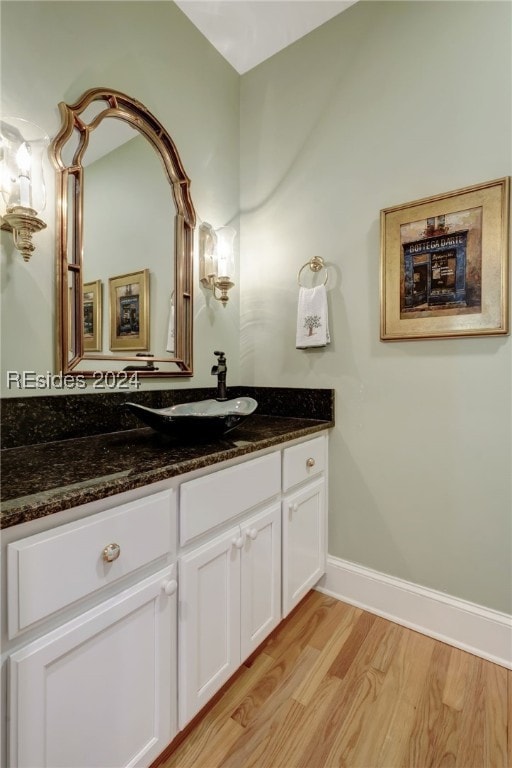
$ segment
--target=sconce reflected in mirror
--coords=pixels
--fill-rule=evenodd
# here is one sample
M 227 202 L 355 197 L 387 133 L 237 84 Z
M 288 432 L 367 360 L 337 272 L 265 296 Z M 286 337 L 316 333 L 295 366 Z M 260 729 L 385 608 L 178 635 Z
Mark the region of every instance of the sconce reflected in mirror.
M 21 118 L 7 117 L 0 122 L 0 160 L 1 174 L 0 183 L 2 196 L 6 206 L 5 211 L 1 218 L 1 228 L 12 231 L 15 246 L 21 253 L 25 261 L 29 261 L 35 247 L 31 239 L 34 233 L 46 228 L 45 222 L 37 216 L 44 209 L 46 202 L 43 168 L 43 157 L 49 145 L 49 138 L 39 126 Z
M 214 230 L 210 224 L 203 222 L 199 228 L 199 258 L 200 280 L 203 286 L 213 291 L 214 298 L 218 300 L 224 305 L 229 301 L 228 292 L 234 285 L 233 279 L 234 271 L 234 252 L 233 245 L 237 230 L 227 226 Z

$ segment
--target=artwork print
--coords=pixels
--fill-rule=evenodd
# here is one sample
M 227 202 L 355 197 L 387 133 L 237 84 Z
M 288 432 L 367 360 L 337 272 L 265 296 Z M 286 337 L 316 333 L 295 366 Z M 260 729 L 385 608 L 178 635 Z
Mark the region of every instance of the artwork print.
M 100 351 L 102 342 L 102 284 L 100 279 L 92 282 L 84 283 L 82 294 L 82 327 L 84 351 Z
M 110 287 L 110 329 L 111 333 L 110 348 L 116 351 L 149 350 L 149 270 L 145 269 L 137 272 L 115 277 L 109 279 Z
M 116 334 L 119 339 L 127 338 L 139 337 L 140 325 L 140 297 L 138 293 L 138 283 L 116 288 Z
M 508 276 L 508 242 L 510 178 L 499 179 L 398 205 L 381 210 L 380 303 L 380 338 L 384 341 L 410 340 L 505 334 L 509 333 Z
M 461 315 L 481 312 L 482 244 L 482 206 L 472 209 L 437 215 L 420 221 L 405 223 L 400 226 L 401 256 L 400 304 L 400 318 L 431 317 L 453 314 Z

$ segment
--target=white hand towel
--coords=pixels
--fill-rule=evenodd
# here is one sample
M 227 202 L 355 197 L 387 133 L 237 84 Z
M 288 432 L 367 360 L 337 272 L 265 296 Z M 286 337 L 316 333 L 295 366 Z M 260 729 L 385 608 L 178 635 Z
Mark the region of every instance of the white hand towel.
M 166 351 L 174 354 L 175 348 L 175 318 L 174 301 L 174 297 L 171 293 L 170 299 L 167 340 L 166 347 Z
M 301 287 L 299 291 L 297 321 L 296 348 L 300 349 L 324 346 L 330 342 L 328 322 L 327 294 L 324 284 L 311 288 Z

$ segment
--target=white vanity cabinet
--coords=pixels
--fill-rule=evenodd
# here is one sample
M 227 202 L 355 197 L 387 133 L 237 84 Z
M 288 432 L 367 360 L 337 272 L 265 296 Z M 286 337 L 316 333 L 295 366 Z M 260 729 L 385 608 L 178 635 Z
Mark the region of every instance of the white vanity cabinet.
M 326 557 L 326 517 L 327 432 L 235 460 L 221 468 L 201 469 L 188 476 L 178 476 L 135 491 L 63 512 L 64 518 L 48 517 L 45 526 L 12 528 L 3 544 L 7 562 L 7 619 L 3 618 L 4 655 L 8 672 L 8 765 L 12 768 L 147 768 L 280 622 L 324 573 Z
M 180 596 L 179 601 L 179 664 L 178 675 L 179 697 L 179 727 L 183 728 L 198 711 L 236 670 L 240 663 L 240 550 L 236 547 L 240 536 L 239 526 L 228 530 L 222 535 L 182 556 L 179 563 Z
M 22 768 L 104 768 L 108 766 L 147 766 L 159 755 L 176 733 L 170 692 L 173 669 L 173 617 L 176 611 L 176 598 L 166 594 L 164 584 L 172 581 L 171 569 L 167 568 L 29 645 L 11 656 L 10 697 L 12 715 L 10 765 Z
M 243 543 L 241 551 L 241 579 L 240 654 L 242 662 L 255 650 L 281 619 L 281 513 L 280 504 L 276 502 L 265 508 L 257 514 L 241 524 L 241 535 Z
M 188 542 L 191 531 L 197 536 L 200 528 L 201 538 L 179 556 L 179 727 L 183 728 L 281 620 L 281 559 L 280 452 L 275 452 L 182 485 L 180 505 L 180 539 Z
M 327 436 L 323 435 L 312 440 L 284 449 L 283 454 L 283 515 L 282 519 L 283 555 L 282 569 L 283 579 L 283 616 L 287 615 L 310 589 L 316 584 L 325 571 L 326 563 L 326 537 L 327 515 L 326 511 Z
M 8 545 L 10 636 L 37 620 L 45 627 L 44 619 L 83 597 L 109 586 L 115 595 L 94 601 L 98 604 L 61 623 L 14 651 L 9 658 L 9 707 L 10 711 L 9 764 L 13 768 L 96 768 L 149 765 L 176 735 L 176 630 L 177 596 L 175 531 L 176 525 L 175 491 L 167 490 L 18 541 Z

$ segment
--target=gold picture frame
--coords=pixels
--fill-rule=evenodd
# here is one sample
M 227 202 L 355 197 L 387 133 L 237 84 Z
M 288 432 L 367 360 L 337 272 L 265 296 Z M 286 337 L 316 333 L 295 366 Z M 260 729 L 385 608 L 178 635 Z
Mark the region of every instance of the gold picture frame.
M 508 242 L 510 177 L 484 183 L 381 210 L 381 263 L 380 286 L 381 320 L 380 338 L 385 341 L 426 339 L 505 334 L 509 332 L 508 283 Z
M 149 268 L 140 271 L 109 278 L 110 312 L 110 349 L 114 351 L 149 350 Z
M 101 351 L 102 347 L 102 280 L 97 280 L 83 284 L 82 297 L 82 317 L 83 339 L 84 351 Z

